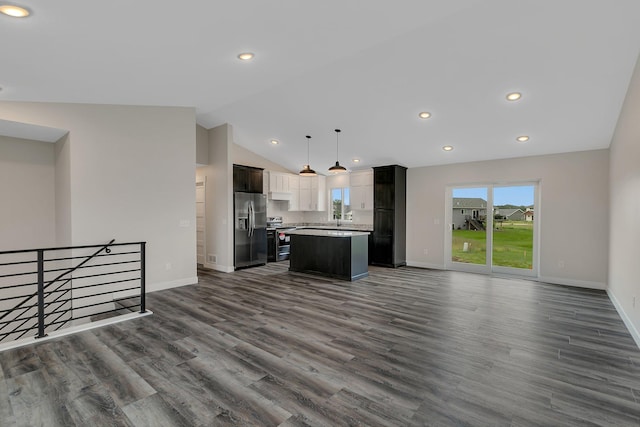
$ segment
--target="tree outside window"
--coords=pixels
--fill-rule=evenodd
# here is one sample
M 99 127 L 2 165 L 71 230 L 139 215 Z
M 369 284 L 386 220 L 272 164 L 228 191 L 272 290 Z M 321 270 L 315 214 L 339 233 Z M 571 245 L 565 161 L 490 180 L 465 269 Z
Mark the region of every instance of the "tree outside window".
M 345 188 L 332 188 L 330 193 L 331 197 L 331 214 L 330 219 L 335 220 L 344 220 L 348 221 L 352 220 L 352 212 L 350 202 L 349 187 Z

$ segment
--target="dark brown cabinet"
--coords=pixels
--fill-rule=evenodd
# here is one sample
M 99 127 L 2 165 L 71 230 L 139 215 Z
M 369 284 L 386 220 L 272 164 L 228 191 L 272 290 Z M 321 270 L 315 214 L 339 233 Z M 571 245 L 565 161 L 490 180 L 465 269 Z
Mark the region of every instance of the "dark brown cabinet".
M 392 166 L 374 167 L 374 230 L 372 234 L 372 246 L 370 256 L 371 264 L 392 267 L 406 266 L 406 168 L 398 165 L 390 165 Z
M 263 169 L 254 167 L 233 164 L 233 185 L 234 191 L 254 193 L 263 193 Z

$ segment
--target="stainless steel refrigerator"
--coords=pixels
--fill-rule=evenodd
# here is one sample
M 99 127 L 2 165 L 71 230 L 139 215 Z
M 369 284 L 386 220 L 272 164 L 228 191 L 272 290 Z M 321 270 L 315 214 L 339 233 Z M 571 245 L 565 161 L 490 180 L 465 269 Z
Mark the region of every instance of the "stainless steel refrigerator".
M 258 265 L 266 264 L 267 260 L 266 204 L 266 196 L 262 194 L 258 193 L 235 192 L 234 203 L 234 208 L 235 212 L 234 217 L 235 222 L 234 226 L 235 232 L 234 239 L 235 245 L 234 256 L 236 269 Z

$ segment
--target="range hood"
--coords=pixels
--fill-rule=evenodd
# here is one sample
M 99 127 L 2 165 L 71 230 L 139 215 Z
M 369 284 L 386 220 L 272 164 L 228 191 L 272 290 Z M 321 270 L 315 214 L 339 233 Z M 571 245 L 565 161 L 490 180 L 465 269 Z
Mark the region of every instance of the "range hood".
M 290 192 L 269 192 L 268 195 L 269 200 L 275 200 L 290 201 L 292 197 L 292 193 Z

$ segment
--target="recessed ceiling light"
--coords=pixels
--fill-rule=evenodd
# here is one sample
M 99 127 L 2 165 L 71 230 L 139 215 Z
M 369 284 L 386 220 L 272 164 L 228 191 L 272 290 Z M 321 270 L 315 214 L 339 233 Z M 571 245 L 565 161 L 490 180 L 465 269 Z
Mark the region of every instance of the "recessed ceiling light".
M 515 139 L 519 142 L 525 142 L 529 140 L 529 136 L 523 135 L 524 136 L 520 136 Z
M 360 161 L 360 159 L 356 158 L 355 158 L 351 160 L 355 163 L 359 163 Z
M 516 101 L 520 99 L 522 95 L 521 93 L 517 92 L 513 92 L 508 94 L 507 93 L 506 99 L 509 101 Z
M 279 141 L 275 139 L 272 139 L 270 140 L 271 144 L 275 145 L 279 144 Z
M 7 15 L 12 17 L 21 18 L 29 16 L 30 12 L 27 9 L 20 7 L 12 5 L 0 5 L 0 13 Z
M 420 112 L 418 115 L 419 117 L 423 119 L 427 119 L 431 117 L 431 113 L 429 112 Z
M 453 146 L 447 145 L 445 146 L 444 146 L 441 148 L 445 151 L 451 151 L 453 150 Z
M 238 58 L 243 61 L 248 61 L 254 58 L 255 55 L 253 53 L 249 52 L 245 52 L 238 55 Z

